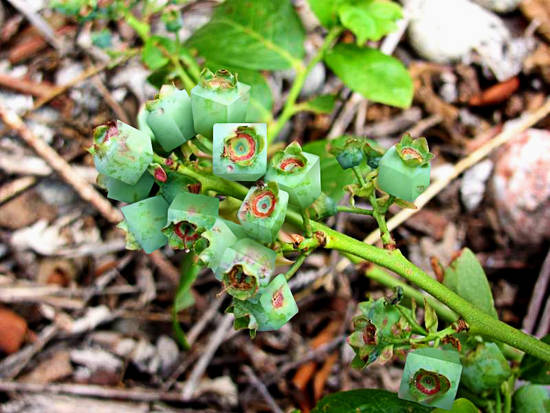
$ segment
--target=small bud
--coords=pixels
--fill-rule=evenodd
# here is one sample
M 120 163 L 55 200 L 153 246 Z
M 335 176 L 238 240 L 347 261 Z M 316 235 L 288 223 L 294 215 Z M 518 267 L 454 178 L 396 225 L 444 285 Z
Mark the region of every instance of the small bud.
M 195 136 L 192 111 L 191 106 L 191 99 L 185 90 L 179 90 L 175 87 L 171 85 L 163 85 L 160 90 L 159 96 L 155 100 L 151 101 L 146 104 L 147 116 L 147 123 L 153 132 L 156 139 L 165 151 L 169 152 L 178 147 Z
M 389 347 L 396 339 L 407 339 L 411 334 L 411 326 L 392 302 L 382 298 L 377 300 L 371 300 L 358 304 L 361 314 L 353 318 L 354 331 L 348 338 L 348 342 L 352 347 L 357 355 L 354 361 L 354 367 L 363 367 L 370 364 L 375 361 L 384 353 L 388 353 Z
M 201 78 L 199 84 L 192 89 L 191 94 L 192 108 L 195 131 L 212 140 L 213 134 L 213 126 L 217 123 L 233 123 L 245 121 L 249 102 L 250 86 L 237 81 L 237 76 L 226 70 L 219 70 L 215 73 L 205 68 L 201 74 Z
M 153 155 L 152 147 L 150 138 L 147 134 L 120 121 L 116 121 L 99 126 L 94 129 L 94 144 L 91 151 L 93 155 L 96 168 L 100 173 L 123 182 L 130 185 L 136 184 L 152 161 Z
M 108 191 L 107 196 L 108 198 L 128 203 L 136 202 L 148 197 L 149 194 L 154 183 L 152 176 L 146 171 L 139 180 L 133 185 L 129 185 L 119 180 L 100 174 L 98 176 L 98 184 L 103 187 Z
M 331 216 L 336 215 L 337 211 L 337 204 L 333 199 L 323 192 L 319 196 L 308 209 L 309 214 L 311 219 L 318 221 L 322 220 Z
M 201 233 L 207 229 L 212 228 L 218 216 L 219 206 L 219 201 L 217 198 L 186 192 L 177 195 L 168 209 L 167 216 L 167 224 L 162 232 L 168 237 L 170 247 L 177 249 L 190 249 L 194 242 L 198 240 Z
M 344 135 L 331 141 L 329 147 L 329 152 L 335 156 L 338 162 L 343 169 L 349 169 L 360 165 L 363 160 L 363 152 L 362 147 L 363 143 L 363 139 L 357 137 Z
M 260 123 L 216 123 L 214 127 L 213 154 L 213 171 L 215 175 L 234 181 L 255 181 L 262 177 L 265 173 L 267 165 L 267 128 L 266 124 Z
M 183 21 L 179 10 L 175 9 L 171 9 L 169 8 L 162 14 L 161 18 L 165 25 L 167 31 L 174 33 L 179 31 L 183 26 Z
M 168 205 L 166 201 L 160 196 L 155 196 L 123 207 L 121 208 L 128 229 L 141 247 L 148 254 L 165 245 L 168 241 L 161 231 L 166 224 Z
M 428 186 L 430 182 L 430 164 L 429 162 L 433 155 L 429 153 L 426 141 L 423 137 L 414 141 L 413 142 L 409 135 L 405 135 L 400 143 L 388 149 L 379 161 L 377 182 L 380 189 L 391 195 L 409 202 L 413 202 Z
M 221 279 L 228 293 L 234 297 L 241 300 L 245 300 L 256 295 L 259 289 L 266 286 L 275 268 L 276 253 L 251 239 L 246 238 L 240 240 L 233 246 L 226 249 L 221 260 L 216 273 L 216 278 Z
M 272 243 L 277 237 L 280 229 L 285 219 L 286 215 L 288 199 L 288 195 L 285 191 L 279 190 L 278 186 L 275 182 L 271 182 L 266 185 L 252 186 L 249 191 L 238 212 L 238 218 L 247 233 L 252 237 L 264 243 Z
M 410 352 L 407 357 L 398 395 L 402 399 L 417 402 L 424 405 L 432 407 L 439 407 L 443 409 L 449 409 L 452 407 L 459 385 L 462 369 L 458 352 L 451 350 L 443 350 L 436 348 L 427 347 L 418 349 Z
M 308 207 L 318 198 L 321 193 L 321 184 L 320 163 L 319 156 L 302 151 L 301 147 L 297 142 L 293 142 L 282 151 L 278 151 L 273 157 L 269 166 L 265 179 L 268 181 L 276 181 L 282 190 L 288 192 L 290 203 L 304 209 Z

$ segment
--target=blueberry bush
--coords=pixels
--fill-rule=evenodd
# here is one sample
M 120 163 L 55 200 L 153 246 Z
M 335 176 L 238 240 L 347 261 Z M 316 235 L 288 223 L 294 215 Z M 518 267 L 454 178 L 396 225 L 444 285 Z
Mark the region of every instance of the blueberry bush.
M 309 0 L 309 5 L 325 30 L 324 41 L 313 56 L 304 62 L 304 28 L 289 0 L 228 0 L 218 5 L 211 19 L 183 43 L 178 37 L 182 6 L 176 0 L 161 8 L 148 1 L 134 5 L 115 0 L 104 6 L 93 0 L 58 0 L 57 8 L 82 20 L 115 19 L 122 14 L 144 43 L 129 53 L 139 53 L 151 73 L 149 81 L 160 89 L 157 97 L 142 108 L 136 128 L 117 120 L 95 128 L 90 151 L 108 197 L 128 204 L 121 208 L 125 219 L 119 226 L 127 233 L 127 248 L 150 252 L 166 246 L 188 252 L 174 307 L 174 315 L 188 303 L 189 288 L 202 267 L 211 269 L 232 301 L 226 312 L 234 314 L 234 328 L 249 330 L 252 338 L 259 332 L 279 329 L 300 311 L 287 282 L 315 249 L 336 250 L 355 263 L 368 262 L 367 276 L 395 289 L 392 296 L 360 303 L 348 343 L 355 352 L 354 367 L 364 368 L 373 363 L 407 358 L 398 395 L 379 390 L 357 390 L 326 396 L 314 410 L 319 412 L 370 411 L 400 411 L 419 412 L 442 409 L 457 412 L 495 411 L 548 412 L 550 399 L 543 385 L 550 385 L 550 345 L 499 321 L 487 279 L 473 252 L 464 248 L 445 270 L 441 283 L 407 260 L 399 250 L 385 222 L 390 205 L 409 208 L 429 184 L 431 155 L 426 138 L 404 135 L 397 144 L 385 150 L 366 137 L 347 136 L 305 144 L 276 142 L 287 122 L 300 111 L 331 113 L 336 97 L 324 94 L 299 102 L 300 93 L 312 68 L 322 60 L 348 88 L 372 101 L 400 107 L 411 105 L 413 84 L 402 62 L 364 44 L 378 40 L 394 30 L 403 13 L 397 3 L 380 0 Z M 383 248 L 365 244 L 325 225 L 326 219 L 338 213 L 354 213 L 371 216 L 380 229 Z M 272 95 L 262 71 L 292 70 L 295 77 L 283 107 L 274 115 Z M 159 14 L 171 36 L 151 35 L 150 17 Z M 180 325 L 175 321 L 175 333 L 184 349 L 187 345 Z M 108 49 L 109 32 L 96 37 L 98 44 Z M 293 262 L 287 272 L 279 273 L 277 266 L 291 258 Z M 356 42 L 341 42 L 343 32 L 352 33 Z M 370 208 L 355 207 L 355 200 L 368 201 Z M 385 270 L 395 272 L 410 283 L 401 282 Z M 515 391 L 516 379 L 529 382 Z M 350 203 L 340 204 L 346 192 Z M 282 227 L 291 237 L 281 236 Z

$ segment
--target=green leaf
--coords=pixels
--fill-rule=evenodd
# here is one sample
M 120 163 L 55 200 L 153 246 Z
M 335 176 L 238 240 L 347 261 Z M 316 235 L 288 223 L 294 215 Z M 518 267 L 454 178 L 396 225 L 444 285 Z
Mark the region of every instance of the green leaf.
M 438 324 L 438 319 L 437 314 L 433 308 L 428 302 L 425 298 L 424 300 L 424 309 L 425 307 L 424 321 L 426 329 L 431 333 L 435 333 L 437 332 Z
M 338 77 L 352 90 L 373 101 L 399 107 L 409 107 L 412 101 L 414 89 L 411 78 L 405 67 L 400 61 L 377 50 L 369 48 L 361 48 L 352 44 L 338 44 L 326 54 L 325 61 Z
M 273 99 L 271 90 L 264 76 L 258 71 L 237 67 L 225 65 L 213 62 L 208 62 L 205 66 L 214 71 L 221 69 L 226 69 L 238 75 L 238 80 L 251 86 L 249 104 L 246 117 L 246 122 L 256 123 L 269 121 L 272 117 L 271 112 L 273 105 Z
M 131 12 L 128 11 L 124 13 L 125 17 L 124 21 L 135 30 L 138 35 L 143 39 L 148 38 L 150 31 L 150 26 L 146 23 L 137 19 Z
M 326 114 L 331 113 L 334 107 L 336 100 L 336 95 L 320 95 L 308 101 L 299 104 L 300 109 L 305 111 L 309 111 L 320 114 Z
M 451 409 L 450 410 L 438 408 L 434 409 L 431 413 L 478 413 L 479 409 L 470 401 L 464 398 L 459 398 L 454 401 Z
M 172 309 L 172 320 L 174 335 L 176 339 L 183 349 L 189 349 L 189 345 L 187 341 L 186 336 L 178 321 L 178 312 L 193 305 L 194 303 L 194 299 L 190 289 L 198 274 L 201 268 L 194 253 L 190 252 L 185 255 L 185 256 L 180 265 L 180 279 L 174 300 L 174 303 Z
M 461 252 L 459 256 L 455 258 L 445 270 L 443 284 L 481 310 L 495 318 L 498 318 L 494 305 L 492 293 L 485 273 L 481 265 L 472 251 L 465 247 Z
M 545 362 L 533 356 L 526 354 L 523 358 L 520 365 L 520 379 L 527 380 L 535 384 L 543 384 L 550 385 L 550 362 Z M 540 339 L 545 343 L 550 344 L 550 334 Z
M 344 187 L 354 182 L 355 178 L 352 170 L 342 170 L 336 158 L 327 152 L 327 139 L 307 143 L 302 149 L 306 152 L 312 153 L 320 157 L 321 177 L 321 183 L 322 191 L 332 198 L 337 203 L 341 200 L 345 193 Z
M 339 15 L 343 26 L 349 29 L 356 35 L 358 45 L 364 44 L 368 40 L 372 40 L 377 41 L 385 35 L 397 29 L 395 21 L 402 17 L 401 8 L 395 3 L 384 1 L 371 1 L 366 2 L 347 4 L 342 5 L 338 10 Z
M 334 393 L 324 397 L 311 412 L 314 413 L 419 413 L 430 412 L 431 409 L 412 402 L 402 400 L 397 397 L 397 394 L 383 390 L 373 389 L 361 389 Z
M 310 6 L 313 12 L 319 20 L 322 25 L 327 28 L 330 28 L 338 24 L 338 9 L 343 5 L 351 1 L 349 0 L 308 0 Z
M 166 65 L 170 60 L 168 56 L 170 54 L 175 54 L 177 47 L 173 40 L 160 36 L 151 36 L 146 41 L 142 53 L 142 60 L 150 69 L 154 71 Z
M 228 0 L 217 7 L 210 21 L 194 33 L 192 37 L 188 40 L 187 45 L 197 49 L 202 56 L 209 60 L 232 66 L 258 70 L 278 70 L 290 68 L 298 62 L 304 55 L 304 31 L 300 20 L 289 0 L 274 0 L 270 1 L 256 0 Z

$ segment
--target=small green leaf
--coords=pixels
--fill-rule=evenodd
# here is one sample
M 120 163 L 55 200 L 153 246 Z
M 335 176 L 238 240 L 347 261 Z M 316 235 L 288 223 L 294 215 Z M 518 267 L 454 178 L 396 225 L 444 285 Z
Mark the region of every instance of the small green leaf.
M 545 362 L 531 355 L 525 354 L 520 365 L 520 379 L 527 380 L 535 384 L 541 384 L 550 385 L 550 362 Z M 541 341 L 550 345 L 550 334 L 542 338 Z
M 459 256 L 452 261 L 445 271 L 443 283 L 449 288 L 481 310 L 497 319 L 498 317 L 494 305 L 492 293 L 485 273 L 481 265 L 472 251 L 465 247 L 461 252 Z
M 451 409 L 449 410 L 438 408 L 434 409 L 431 413 L 479 413 L 479 409 L 470 401 L 464 398 L 459 398 L 454 401 Z
M 332 155 L 328 153 L 327 148 L 328 141 L 326 139 L 322 139 L 304 145 L 303 150 L 307 152 L 312 153 L 320 157 L 321 175 L 321 188 L 324 193 L 333 199 L 337 203 L 341 200 L 345 193 L 344 187 L 354 182 L 355 178 L 352 170 L 342 170 L 336 158 Z
M 128 12 L 124 13 L 125 20 L 124 18 L 125 23 L 132 27 L 141 38 L 144 39 L 148 37 L 150 32 L 150 26 L 146 23 L 137 19 L 132 13 L 128 11 Z
M 383 36 L 397 29 L 395 21 L 402 17 L 401 8 L 396 3 L 385 1 L 371 1 L 356 3 L 345 4 L 338 8 L 339 16 L 343 26 L 349 29 L 356 35 L 358 45 L 364 44 L 368 40 L 378 41 Z
M 334 107 L 336 100 L 336 95 L 320 95 L 308 101 L 304 102 L 299 105 L 302 110 L 316 113 L 321 114 L 327 114 L 331 113 Z
M 326 63 L 347 86 L 354 91 L 373 101 L 399 107 L 409 107 L 412 101 L 414 89 L 411 78 L 405 67 L 400 61 L 377 50 L 369 48 L 363 48 L 350 44 L 339 44 L 327 53 L 325 59 Z
M 154 71 L 166 65 L 170 60 L 168 56 L 171 54 L 175 54 L 177 49 L 175 42 L 168 38 L 160 36 L 150 36 L 146 41 L 142 53 L 142 60 L 150 69 Z
M 428 332 L 433 333 L 437 332 L 438 324 L 438 318 L 436 313 L 432 306 L 430 306 L 430 305 L 426 299 L 424 299 L 424 303 L 425 311 L 424 320 L 425 326 L 428 331 Z
M 473 350 L 466 353 L 462 358 L 463 369 L 462 374 L 462 384 L 475 393 L 480 394 L 484 391 L 498 388 L 503 382 L 509 378 L 512 372 L 508 362 L 496 344 L 487 342 L 488 343 L 479 343 Z
M 375 389 L 360 389 L 348 391 L 333 393 L 321 399 L 317 405 L 312 411 L 312 413 L 419 413 L 430 412 L 431 409 L 412 402 L 402 400 L 398 398 L 396 394 L 388 391 Z
M 214 61 L 231 66 L 259 70 L 278 70 L 290 68 L 304 55 L 304 31 L 299 18 L 289 0 L 275 0 L 266 2 L 262 0 L 228 0 L 217 7 L 210 21 L 194 33 L 192 37 L 188 40 L 187 45 L 197 49 L 201 55 L 209 61 Z
M 319 20 L 322 25 L 326 28 L 330 28 L 337 25 L 339 23 L 338 18 L 338 9 L 343 5 L 350 2 L 350 0 L 308 0 L 310 6 L 313 12 Z

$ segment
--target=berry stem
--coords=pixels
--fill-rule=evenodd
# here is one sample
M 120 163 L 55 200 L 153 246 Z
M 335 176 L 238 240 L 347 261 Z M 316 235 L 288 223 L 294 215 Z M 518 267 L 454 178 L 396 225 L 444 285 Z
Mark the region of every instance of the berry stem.
M 447 306 L 462 317 L 470 327 L 470 333 L 484 336 L 491 340 L 503 342 L 545 361 L 550 361 L 550 345 L 546 344 L 532 336 L 528 335 L 485 313 L 452 291 L 406 259 L 398 249 L 389 250 L 376 247 L 350 237 L 313 220 L 310 220 L 311 228 L 315 233 L 317 239 L 322 239 L 321 246 L 328 249 L 333 249 L 379 265 L 396 273 L 425 291 Z M 241 184 L 220 178 L 205 170 L 198 171 L 179 162 L 173 162 L 171 168 L 179 173 L 186 175 L 197 180 L 201 184 L 203 192 L 209 190 L 243 200 L 249 189 Z M 289 223 L 303 228 L 303 220 L 300 214 L 290 207 L 286 217 Z M 154 162 L 165 164 L 166 159 L 154 154 Z
M 388 229 L 385 218 L 385 212 L 387 209 L 386 205 L 380 206 L 377 201 L 375 192 L 373 191 L 369 198 L 369 200 L 373 208 L 373 216 L 377 222 L 378 225 L 381 232 L 381 238 L 383 242 L 385 248 L 390 249 L 395 249 L 395 242 L 392 237 Z
M 300 92 L 309 73 L 316 64 L 321 61 L 326 51 L 331 47 L 333 43 L 343 30 L 341 27 L 335 27 L 330 30 L 325 38 L 323 43 L 315 55 L 305 67 L 301 64 L 295 66 L 296 76 L 287 98 L 286 102 L 280 115 L 274 125 L 270 127 L 267 139 L 268 144 L 272 142 L 278 135 L 287 122 L 299 109 L 297 108 L 296 101 L 299 96 Z
M 299 256 L 286 273 L 285 277 L 287 281 L 291 279 L 303 264 L 307 256 L 308 255 L 304 253 Z
M 372 216 L 373 214 L 373 210 L 369 210 L 361 208 L 347 206 L 343 206 L 339 205 L 338 207 L 337 205 L 337 211 L 340 212 L 353 213 Z

